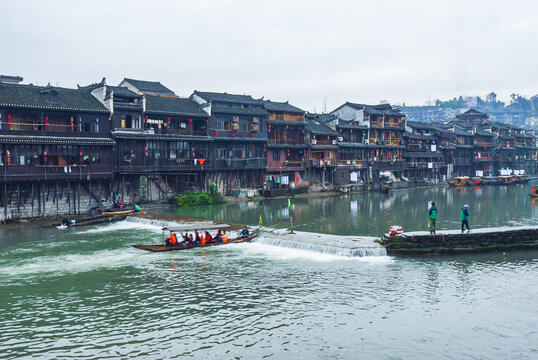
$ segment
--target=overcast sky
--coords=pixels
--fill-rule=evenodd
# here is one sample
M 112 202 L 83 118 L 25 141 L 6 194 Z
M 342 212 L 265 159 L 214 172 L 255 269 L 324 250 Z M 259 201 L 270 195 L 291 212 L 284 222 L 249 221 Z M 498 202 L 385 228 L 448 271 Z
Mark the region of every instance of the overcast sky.
M 538 94 L 538 0 L 487 1 L 480 0 L 372 1 L 205 1 L 201 0 L 181 1 L 97 1 L 49 1 L 0 0 L 0 74 L 21 75 L 27 83 L 73 87 L 99 81 L 105 76 L 108 84 L 116 85 L 125 77 L 161 82 L 180 95 L 188 96 L 195 90 L 249 94 L 277 101 L 288 101 L 308 111 L 323 111 L 325 98 L 328 112 L 346 101 L 377 104 L 381 100 L 408 105 L 423 105 L 430 99 L 447 99 L 459 95 L 485 95 L 494 90 L 502 100 L 508 101 L 510 93 L 520 93 L 528 97 Z

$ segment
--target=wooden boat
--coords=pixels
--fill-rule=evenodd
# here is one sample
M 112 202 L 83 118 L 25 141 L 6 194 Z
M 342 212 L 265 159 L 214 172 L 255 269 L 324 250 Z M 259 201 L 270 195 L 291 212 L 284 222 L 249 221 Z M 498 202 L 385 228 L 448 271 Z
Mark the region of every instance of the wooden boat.
M 502 185 L 509 185 L 513 183 L 514 183 L 514 178 L 511 176 L 498 176 L 497 179 L 499 180 L 499 184 Z
M 493 185 L 494 183 L 494 178 L 492 177 L 487 176 L 482 178 L 480 184 L 483 185 Z
M 538 197 L 538 193 L 536 191 L 538 190 L 534 187 L 536 186 L 533 186 L 531 192 L 530 194 L 529 192 L 529 196 L 534 197 Z
M 226 242 L 217 242 L 207 243 L 203 245 L 200 244 L 184 245 L 179 244 L 175 245 L 166 245 L 162 244 L 152 245 L 144 245 L 138 244 L 132 246 L 138 249 L 154 252 L 159 252 L 191 249 L 196 248 L 202 248 L 223 245 L 232 243 L 241 243 L 250 241 L 259 235 L 260 230 L 256 229 L 246 236 L 230 239 Z M 215 230 L 223 230 L 230 231 L 230 226 L 226 224 L 221 224 L 219 225 L 193 226 L 186 226 L 175 228 L 163 228 L 163 243 L 165 238 L 169 238 L 174 234 L 180 234 L 180 236 L 175 236 L 181 239 L 181 233 L 187 233 L 196 231 L 201 232 Z
M 133 213 L 136 211 L 133 209 L 129 209 L 131 210 L 112 211 L 106 211 L 102 212 L 102 215 L 120 215 Z M 143 208 L 142 208 L 137 212 L 139 212 L 145 209 Z
M 482 179 L 479 177 L 474 177 L 467 180 L 467 184 L 470 186 L 477 186 L 481 184 Z
M 470 178 L 466 176 L 462 176 L 460 177 L 455 177 L 453 181 L 449 181 L 448 183 L 452 186 L 459 187 L 469 186 L 468 182 L 470 179 Z

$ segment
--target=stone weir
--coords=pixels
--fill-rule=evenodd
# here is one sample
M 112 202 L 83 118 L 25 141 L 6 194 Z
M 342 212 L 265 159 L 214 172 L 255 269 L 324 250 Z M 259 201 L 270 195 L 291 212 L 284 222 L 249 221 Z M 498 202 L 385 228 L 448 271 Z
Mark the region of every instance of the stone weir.
M 500 250 L 519 249 L 538 249 L 538 226 L 521 226 L 519 227 L 507 227 L 474 229 L 469 233 L 462 234 L 460 230 L 451 230 L 437 231 L 436 235 L 431 235 L 426 231 L 409 232 L 396 236 L 390 236 L 385 233 L 379 242 L 386 248 L 389 255 L 427 255 L 450 254 L 480 252 Z
M 381 256 L 386 256 L 387 252 L 378 242 L 378 238 L 363 236 L 344 236 L 304 232 L 298 231 L 291 233 L 284 229 L 266 229 L 262 236 L 258 237 L 255 242 L 269 245 L 309 251 L 333 255 L 348 257 Z

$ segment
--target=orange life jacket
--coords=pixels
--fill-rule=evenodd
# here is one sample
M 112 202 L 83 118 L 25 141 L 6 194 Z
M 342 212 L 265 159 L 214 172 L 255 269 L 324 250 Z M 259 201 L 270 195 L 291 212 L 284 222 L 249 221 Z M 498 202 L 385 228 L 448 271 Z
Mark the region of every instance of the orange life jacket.
M 205 236 L 203 233 L 200 237 L 201 241 L 201 245 L 205 245 Z
M 222 236 L 222 240 L 224 243 L 228 241 L 228 235 L 227 233 Z
M 172 245 L 176 245 L 177 243 L 177 239 L 176 234 L 171 234 L 171 243 Z

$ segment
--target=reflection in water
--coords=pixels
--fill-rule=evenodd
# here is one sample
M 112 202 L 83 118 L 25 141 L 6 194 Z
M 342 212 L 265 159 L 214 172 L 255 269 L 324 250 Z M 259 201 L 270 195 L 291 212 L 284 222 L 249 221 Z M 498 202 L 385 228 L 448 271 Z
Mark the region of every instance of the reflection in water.
M 437 224 L 439 229 L 457 229 L 460 225 L 460 211 L 464 204 L 470 204 L 470 228 L 536 224 L 535 218 L 537 214 L 536 199 L 529 199 L 528 192 L 531 185 L 526 185 L 449 188 L 442 187 L 396 190 L 386 194 L 375 192 L 324 197 L 292 198 L 292 212 L 294 227 L 298 230 L 316 232 L 325 232 L 342 235 L 365 235 L 378 236 L 389 229 L 391 225 L 402 225 L 405 231 L 423 230 L 427 229 L 427 206 L 430 201 L 435 202 L 439 212 Z M 289 212 L 287 199 L 271 199 L 226 205 L 217 205 L 175 210 L 177 214 L 240 224 L 256 225 L 261 213 L 264 225 L 279 228 L 289 227 Z

